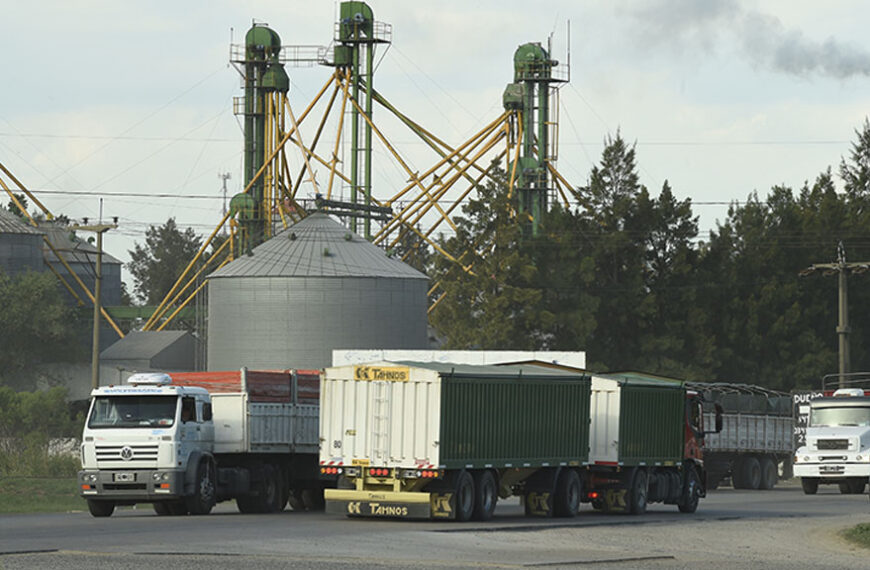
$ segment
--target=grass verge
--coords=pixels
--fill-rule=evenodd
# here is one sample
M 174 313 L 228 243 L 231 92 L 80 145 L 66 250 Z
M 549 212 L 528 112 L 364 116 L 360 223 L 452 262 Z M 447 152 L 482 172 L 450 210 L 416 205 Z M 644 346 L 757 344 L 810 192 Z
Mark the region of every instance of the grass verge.
M 23 513 L 81 511 L 87 509 L 85 501 L 79 497 L 76 478 L 42 478 L 0 477 L 0 514 Z
M 870 523 L 861 523 L 851 528 L 847 529 L 842 532 L 842 536 L 848 541 L 858 546 L 870 549 Z

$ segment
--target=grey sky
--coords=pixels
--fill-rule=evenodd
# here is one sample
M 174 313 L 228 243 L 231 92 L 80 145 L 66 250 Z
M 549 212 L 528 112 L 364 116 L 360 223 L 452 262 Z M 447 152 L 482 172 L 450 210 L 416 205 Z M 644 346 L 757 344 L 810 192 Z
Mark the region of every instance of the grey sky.
M 512 80 L 512 52 L 522 43 L 552 39 L 555 59 L 567 60 L 567 23 L 570 19 L 571 83 L 561 88 L 559 169 L 573 184 L 583 184 L 607 134 L 619 128 L 626 139 L 637 142 L 641 181 L 655 194 L 667 178 L 678 197 L 692 197 L 704 231 L 724 217 L 728 200 L 742 200 L 755 189 L 763 196 L 776 183 L 796 188 L 848 154 L 850 143 L 870 108 L 870 46 L 865 31 L 870 5 L 858 0 L 835 0 L 824 3 L 786 0 L 701 2 L 691 0 L 518 2 L 513 0 L 422 3 L 393 0 L 371 0 L 376 19 L 393 25 L 393 43 L 377 67 L 376 87 L 395 105 L 449 142 L 460 143 L 500 113 L 502 90 Z M 204 234 L 216 224 L 221 210 L 219 172 L 230 172 L 229 193 L 240 191 L 242 132 L 232 110 L 232 97 L 241 95 L 239 74 L 228 65 L 230 28 L 238 44 L 254 19 L 270 24 L 286 44 L 328 44 L 332 38 L 336 3 L 310 1 L 42 1 L 23 3 L 0 0 L 0 52 L 3 56 L 0 104 L 0 159 L 54 211 L 75 218 L 98 215 L 98 196 L 64 192 L 103 193 L 105 217 L 120 216 L 121 229 L 106 235 L 106 250 L 126 261 L 134 240 L 142 242 L 147 225 L 162 223 L 170 216 Z M 301 109 L 328 78 L 328 68 L 289 68 L 293 108 Z M 420 171 L 428 167 L 411 135 L 397 131 L 394 143 Z M 396 166 L 383 161 L 374 172 L 385 188 L 401 184 L 405 178 Z M 111 196 L 118 193 L 172 195 L 168 198 Z M 211 200 L 182 197 L 210 195 Z

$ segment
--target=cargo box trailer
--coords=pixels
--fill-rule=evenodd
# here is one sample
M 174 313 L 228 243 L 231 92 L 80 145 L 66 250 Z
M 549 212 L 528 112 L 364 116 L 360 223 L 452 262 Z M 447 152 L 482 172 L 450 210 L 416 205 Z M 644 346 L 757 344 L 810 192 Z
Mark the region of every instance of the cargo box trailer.
M 595 509 L 607 512 L 643 513 L 650 502 L 677 505 L 681 512 L 695 512 L 700 498 L 706 495 L 706 473 L 704 465 L 704 443 L 706 434 L 716 432 L 705 430 L 701 398 L 696 392 L 687 390 L 683 383 L 638 373 L 617 373 L 591 376 L 591 431 L 589 464 L 585 471 L 583 500 L 590 502 Z M 721 421 L 718 409 L 711 423 L 718 430 Z
M 326 489 L 326 511 L 353 516 L 488 520 L 500 498 L 520 495 L 527 516 L 574 516 L 583 500 L 610 511 L 643 512 L 648 498 L 679 504 L 682 510 L 693 511 L 704 492 L 700 453 L 689 460 L 683 454 L 687 412 L 686 391 L 680 386 L 667 386 L 663 392 L 651 384 L 631 383 L 615 378 L 597 378 L 584 374 L 535 366 L 475 366 L 450 363 L 380 362 L 326 368 L 322 380 L 321 415 L 321 474 L 339 477 L 338 489 Z M 590 431 L 595 431 L 596 446 L 590 451 Z M 600 397 L 593 398 L 594 386 L 599 388 Z
M 210 512 L 216 502 L 235 499 L 241 512 L 275 512 L 283 509 L 288 502 L 296 509 L 321 509 L 323 479 L 319 477 L 318 456 L 319 371 L 241 371 L 230 372 L 162 374 L 134 374 L 125 385 L 94 389 L 81 447 L 82 469 L 78 474 L 80 491 L 93 516 L 110 516 L 116 506 L 150 502 L 158 515 L 204 514 Z

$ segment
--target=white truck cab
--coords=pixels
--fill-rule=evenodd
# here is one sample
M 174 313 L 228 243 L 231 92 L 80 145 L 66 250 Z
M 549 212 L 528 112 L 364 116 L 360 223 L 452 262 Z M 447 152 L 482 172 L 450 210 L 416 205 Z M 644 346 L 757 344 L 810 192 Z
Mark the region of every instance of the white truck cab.
M 803 491 L 807 494 L 816 494 L 819 484 L 838 484 L 843 494 L 863 493 L 870 476 L 870 399 L 861 388 L 843 388 L 835 391 L 832 395 L 815 399 L 810 404 L 810 413 L 806 436 L 806 444 L 796 450 L 794 460 L 794 475 L 801 478 Z
M 95 516 L 110 516 L 116 505 L 152 502 L 158 514 L 209 513 L 215 502 L 214 429 L 211 400 L 208 391 L 200 387 L 172 385 L 169 375 L 148 373 L 131 375 L 126 385 L 102 387 L 94 390 L 81 445 L 82 469 L 79 473 L 80 493 L 87 501 L 90 512 Z

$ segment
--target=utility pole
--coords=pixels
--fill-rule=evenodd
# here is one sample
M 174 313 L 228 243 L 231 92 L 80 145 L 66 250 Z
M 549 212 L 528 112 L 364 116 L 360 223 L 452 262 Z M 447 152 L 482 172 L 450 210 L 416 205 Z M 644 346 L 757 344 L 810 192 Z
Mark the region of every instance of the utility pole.
M 870 269 L 870 262 L 855 262 L 847 263 L 843 244 L 840 240 L 837 249 L 837 261 L 833 263 L 814 264 L 799 273 L 804 276 L 820 271 L 827 276 L 837 274 L 838 278 L 839 299 L 838 306 L 838 326 L 836 330 L 839 338 L 839 387 L 845 387 L 846 381 L 846 376 L 850 371 L 849 335 L 850 331 L 849 323 L 848 306 L 847 273 L 860 274 Z
M 92 351 L 92 388 L 95 389 L 99 387 L 99 354 L 100 350 L 99 331 L 101 308 L 102 255 L 102 237 L 105 232 L 117 228 L 117 217 L 115 217 L 112 224 L 103 224 L 102 222 L 92 225 L 88 225 L 88 220 L 84 217 L 82 225 L 74 225 L 70 227 L 75 230 L 91 231 L 97 233 L 97 257 L 95 275 L 94 302 L 93 344 Z M 102 200 L 101 198 L 100 210 L 102 218 Z
M 219 173 L 218 176 L 222 181 L 222 187 L 223 203 L 222 216 L 226 216 L 227 212 L 227 180 L 231 178 L 231 174 L 227 172 L 228 173 Z

